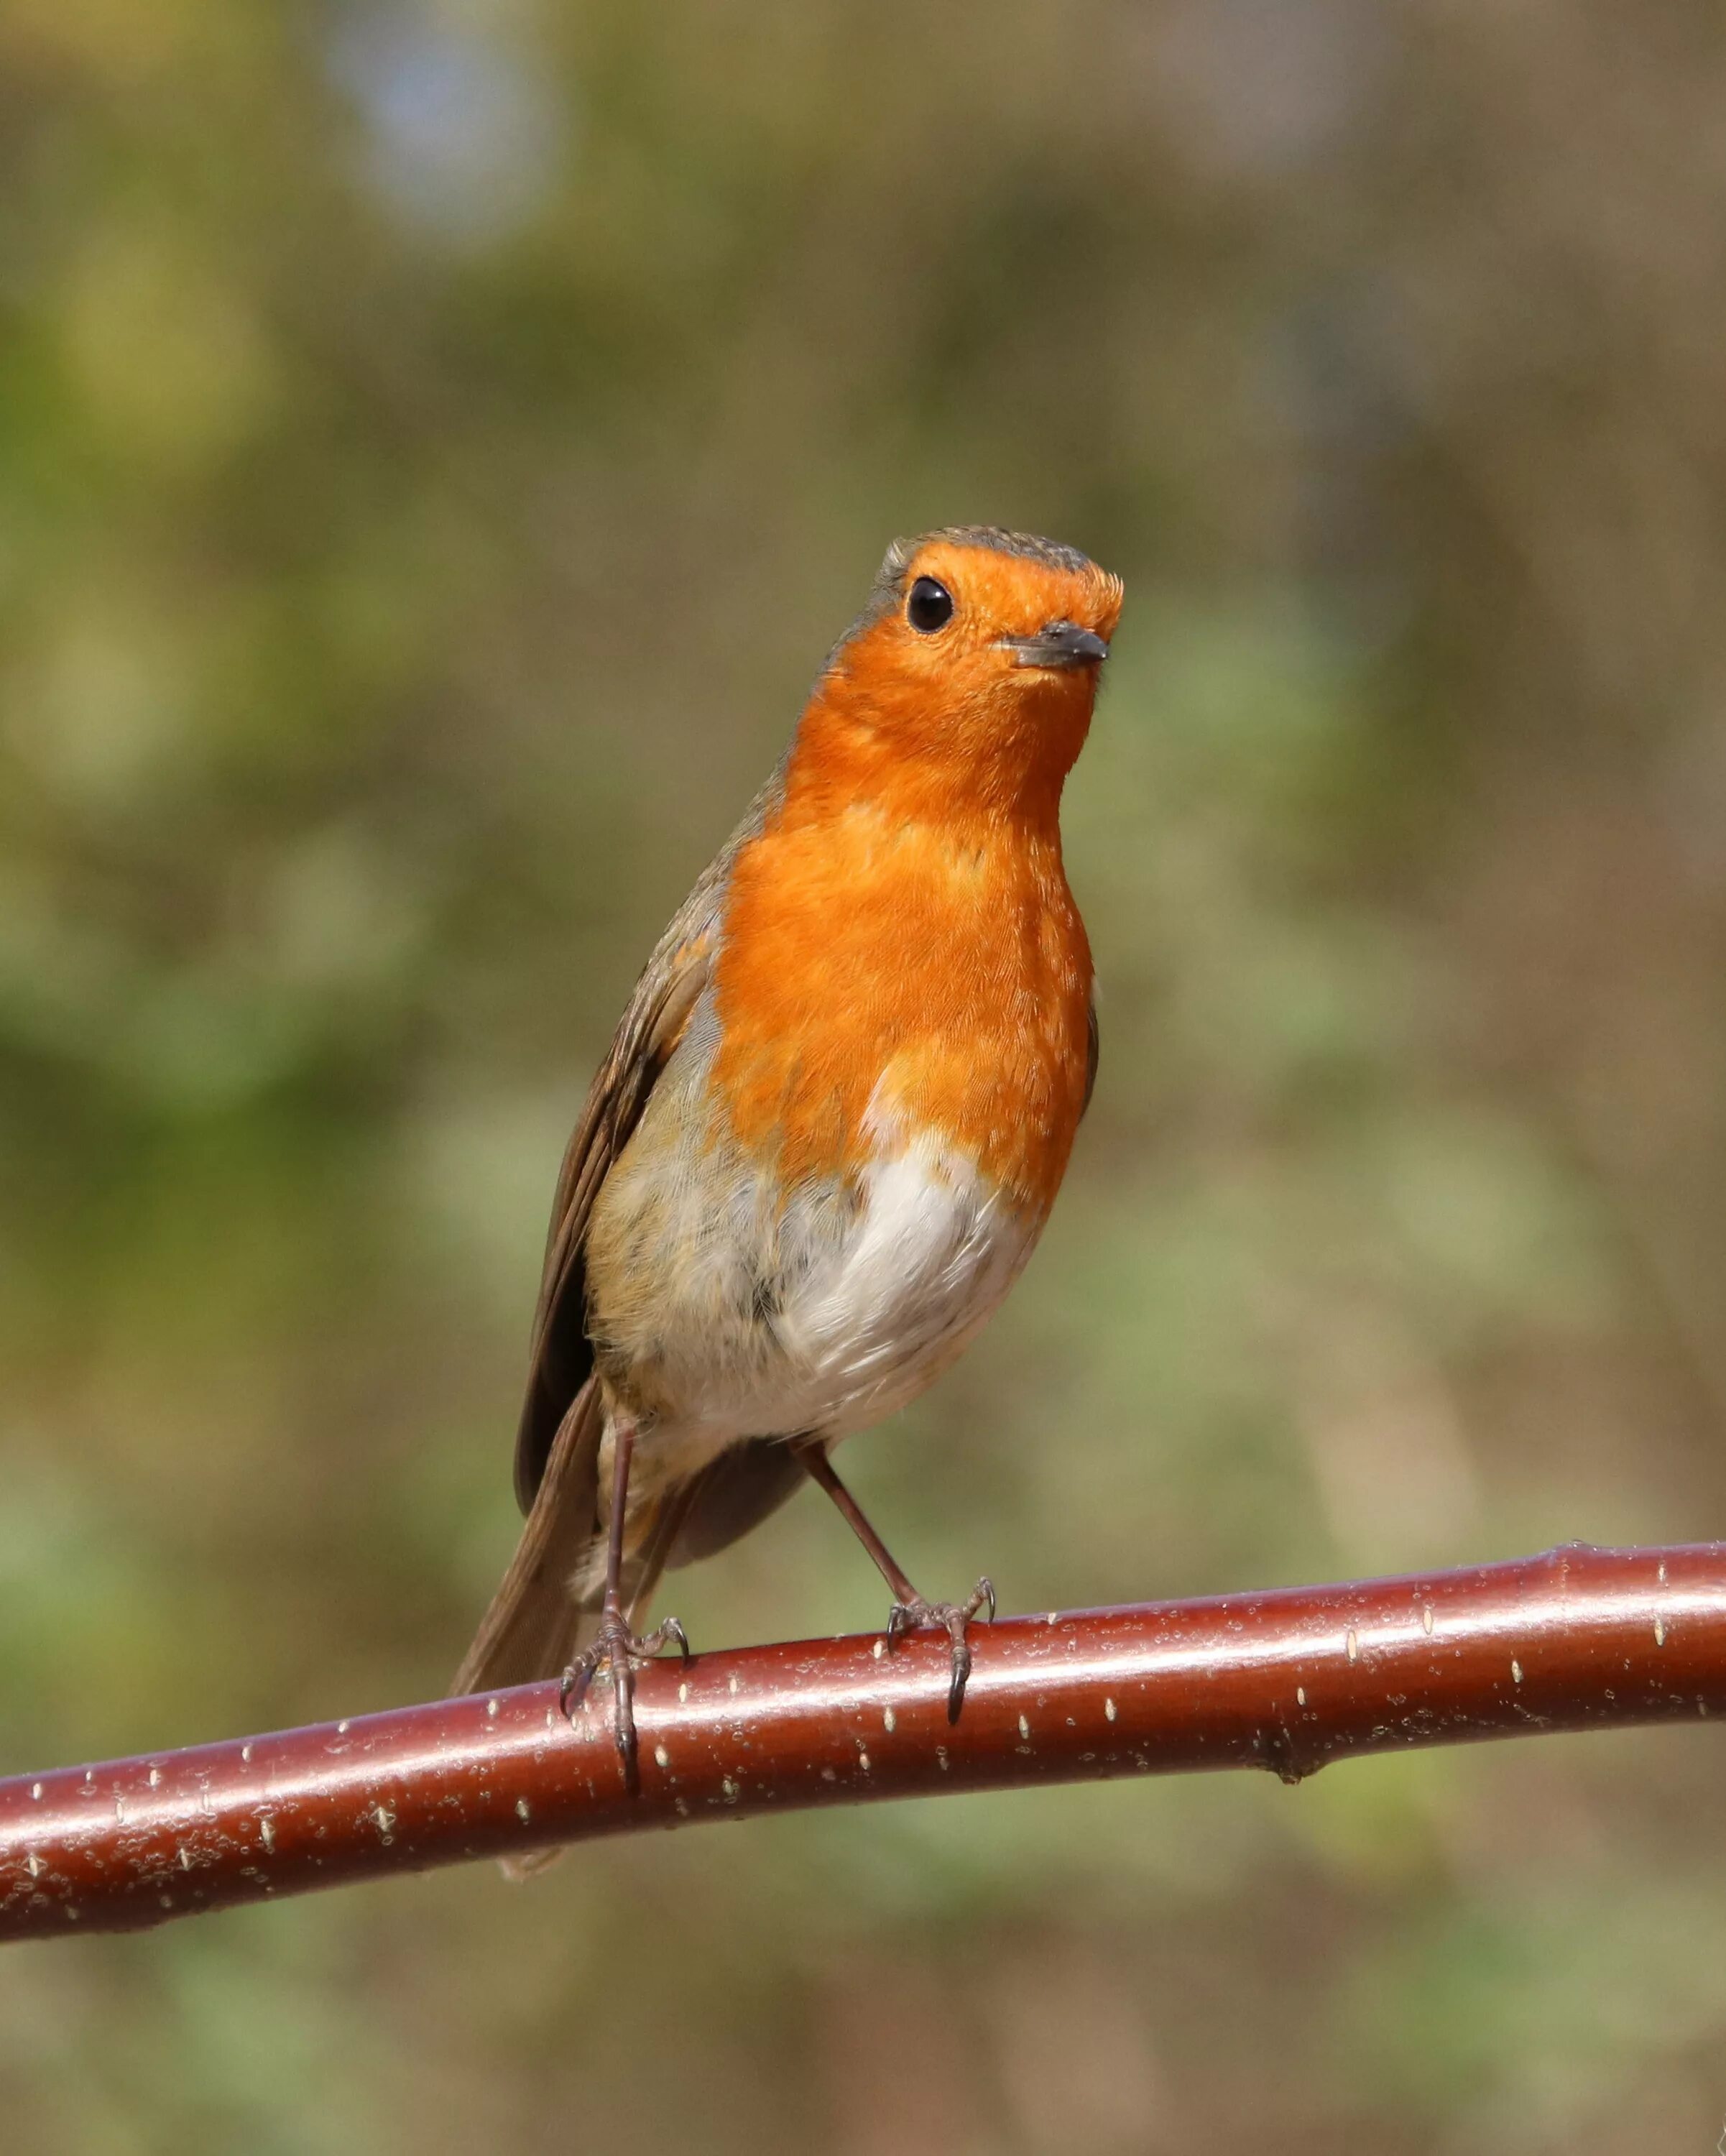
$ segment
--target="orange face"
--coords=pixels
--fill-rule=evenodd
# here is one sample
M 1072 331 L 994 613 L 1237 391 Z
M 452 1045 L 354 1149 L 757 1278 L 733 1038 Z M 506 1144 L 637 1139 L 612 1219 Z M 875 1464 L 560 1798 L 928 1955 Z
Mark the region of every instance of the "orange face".
M 899 763 L 903 779 L 945 784 L 955 807 L 967 794 L 996 807 L 1045 796 L 1051 808 L 1088 729 L 1099 670 L 1121 609 L 1121 583 L 1070 550 L 962 531 L 935 534 L 889 552 L 868 611 L 837 650 L 817 690 L 811 716 L 824 708 L 843 731 L 856 731 Z

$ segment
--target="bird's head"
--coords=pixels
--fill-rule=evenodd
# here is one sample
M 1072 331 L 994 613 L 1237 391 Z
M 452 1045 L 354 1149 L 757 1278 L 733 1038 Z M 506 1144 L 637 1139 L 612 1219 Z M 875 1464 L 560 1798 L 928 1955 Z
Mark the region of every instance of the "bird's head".
M 826 719 L 836 742 L 848 737 L 861 764 L 899 768 L 907 784 L 938 785 L 991 806 L 1053 804 L 1088 732 L 1099 680 L 1122 604 L 1122 583 L 1074 550 L 1036 537 L 985 527 L 957 527 L 894 543 L 888 551 L 864 613 L 830 655 L 805 724 Z

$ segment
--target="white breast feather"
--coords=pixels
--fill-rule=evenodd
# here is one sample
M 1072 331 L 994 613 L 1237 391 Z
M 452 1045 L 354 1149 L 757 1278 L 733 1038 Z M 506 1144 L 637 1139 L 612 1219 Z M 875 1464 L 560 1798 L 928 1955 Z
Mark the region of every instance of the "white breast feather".
M 878 1096 L 864 1121 L 874 1151 L 853 1193 L 838 1183 L 784 1190 L 771 1165 L 737 1157 L 721 1174 L 692 1137 L 666 1147 L 630 1148 L 612 1199 L 638 1205 L 652 1224 L 646 1247 L 661 1267 L 650 1289 L 600 1320 L 622 1353 L 633 1347 L 651 1364 L 659 1412 L 637 1456 L 636 1479 L 643 1495 L 658 1482 L 689 1475 L 739 1439 L 814 1433 L 839 1438 L 878 1421 L 914 1399 L 955 1358 L 1005 1297 L 1034 1245 L 1042 1215 L 1016 1208 L 941 1132 L 914 1125 Z
M 802 1282 L 776 1315 L 776 1330 L 786 1353 L 786 1376 L 800 1398 L 799 1425 L 842 1435 L 879 1419 L 917 1396 L 957 1355 L 1001 1301 L 1030 1253 L 1036 1228 L 986 1183 L 971 1162 L 927 1130 L 909 1136 L 888 1122 L 877 1129 L 881 1150 L 863 1176 L 863 1200 L 851 1231 Z

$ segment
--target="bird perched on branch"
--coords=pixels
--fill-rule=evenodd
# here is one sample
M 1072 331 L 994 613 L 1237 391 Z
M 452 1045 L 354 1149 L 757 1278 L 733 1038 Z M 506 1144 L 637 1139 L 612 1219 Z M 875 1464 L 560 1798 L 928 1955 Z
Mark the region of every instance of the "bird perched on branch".
M 1063 784 L 1083 743 L 1123 593 L 1119 582 L 1068 547 L 991 528 L 955 528 L 889 548 L 863 614 L 831 652 L 782 762 L 662 937 L 639 980 L 570 1142 L 556 1191 L 515 1465 L 525 1531 L 453 1688 L 465 1692 L 562 1674 L 570 1709 L 605 1669 L 627 1772 L 635 1774 L 632 1673 L 641 1658 L 684 1637 L 671 1618 L 643 1640 L 633 1630 L 663 1570 L 717 1552 L 768 1517 L 809 1476 L 832 1496 L 891 1588 L 890 1640 L 914 1626 L 943 1626 L 952 1642 L 949 1714 L 958 1717 L 970 1662 L 965 1625 L 994 1596 L 986 1578 L 960 1604 L 925 1601 L 889 1554 L 831 1464 L 836 1441 L 904 1406 L 955 1358 L 1006 1296 L 1047 1219 L 1093 1086 L 1097 1049 L 1090 951 L 1063 870 L 1058 816 Z

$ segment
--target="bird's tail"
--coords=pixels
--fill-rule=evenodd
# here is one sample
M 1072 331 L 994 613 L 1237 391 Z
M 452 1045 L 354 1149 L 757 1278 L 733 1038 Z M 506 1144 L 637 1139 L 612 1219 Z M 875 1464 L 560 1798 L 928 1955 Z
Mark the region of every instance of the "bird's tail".
M 574 1583 L 591 1570 L 595 1542 L 601 1533 L 597 1492 L 599 1456 L 606 1420 L 598 1387 L 591 1382 L 577 1394 L 556 1432 L 545 1471 L 513 1558 L 450 1687 L 451 1697 L 530 1682 L 561 1673 L 592 1635 L 597 1601 L 587 1609 Z
M 513 1558 L 448 1691 L 451 1697 L 536 1681 L 563 1672 L 594 1635 L 604 1590 L 607 1518 L 600 1501 L 600 1454 L 607 1425 L 598 1387 L 591 1382 L 577 1394 L 555 1435 L 545 1471 Z M 682 1552 L 679 1547 L 694 1499 L 709 1479 L 699 1476 L 667 1486 L 630 1509 L 621 1584 L 624 1619 L 633 1626 L 644 1611 L 668 1563 L 704 1551 Z
M 602 1594 L 606 1527 L 599 1501 L 600 1457 L 607 1421 L 598 1386 L 590 1380 L 573 1400 L 554 1437 L 545 1470 L 511 1562 L 448 1691 L 453 1697 L 561 1676 L 595 1635 Z M 633 1511 L 622 1585 L 625 1617 L 633 1625 L 654 1590 L 687 1506 L 687 1491 L 673 1487 L 646 1509 L 638 1527 Z M 520 1879 L 542 1869 L 561 1852 L 544 1849 L 501 1860 L 506 1876 Z

